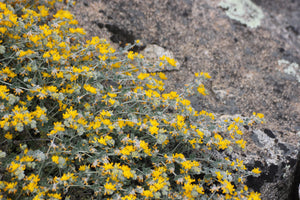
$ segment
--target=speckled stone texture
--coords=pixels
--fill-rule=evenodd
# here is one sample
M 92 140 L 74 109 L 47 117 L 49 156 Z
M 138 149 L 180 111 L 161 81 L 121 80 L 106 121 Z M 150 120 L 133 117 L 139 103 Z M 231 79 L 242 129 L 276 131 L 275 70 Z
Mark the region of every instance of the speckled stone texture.
M 266 124 L 258 126 L 254 130 L 249 129 L 245 131 L 248 146 L 245 152 L 235 153 L 243 158 L 249 167 L 257 166 L 262 168 L 263 172 L 260 178 L 249 178 L 248 181 L 251 186 L 262 193 L 262 199 L 279 200 L 292 199 L 291 190 L 300 182 L 300 176 L 295 178 L 299 172 L 295 172 L 297 163 L 299 138 L 296 133 L 300 131 L 300 84 L 295 76 L 285 73 L 283 66 L 279 65 L 277 61 L 283 59 L 293 63 L 300 64 L 300 1 L 294 0 L 253 0 L 263 11 L 265 16 L 260 27 L 253 29 L 247 27 L 234 20 L 229 19 L 222 8 L 218 7 L 220 0 L 97 0 L 78 1 L 72 11 L 80 23 L 88 32 L 88 37 L 95 36 L 104 37 L 116 47 L 132 42 L 136 39 L 140 39 L 144 45 L 156 44 L 172 52 L 181 65 L 180 71 L 168 71 L 167 90 L 173 90 L 180 91 L 184 84 L 191 82 L 194 73 L 202 71 L 209 72 L 213 79 L 205 83 L 210 95 L 200 98 L 192 97 L 191 100 L 194 107 L 198 110 L 202 109 L 222 115 L 240 114 L 247 117 L 254 112 L 260 112 L 265 114 Z

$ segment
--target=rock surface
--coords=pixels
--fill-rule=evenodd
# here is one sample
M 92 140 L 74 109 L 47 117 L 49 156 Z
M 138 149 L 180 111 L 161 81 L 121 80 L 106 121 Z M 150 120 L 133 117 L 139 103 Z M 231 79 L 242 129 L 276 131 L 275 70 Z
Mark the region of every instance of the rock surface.
M 149 63 L 153 63 L 160 62 L 160 57 L 165 56 L 170 57 L 168 58 L 174 59 L 174 56 L 172 52 L 157 45 L 153 44 L 149 44 L 140 52 L 145 58 L 145 59 L 149 61 Z M 168 71 L 179 70 L 180 66 L 180 64 L 177 60 L 176 62 L 176 66 L 168 66 L 162 71 Z M 149 72 L 154 72 L 161 71 L 161 69 L 150 69 Z
M 250 28 L 228 17 L 225 10 L 219 6 L 220 0 L 150 0 L 146 1 L 136 0 L 86 0 L 80 2 L 71 10 L 77 18 L 81 26 L 88 30 L 88 37 L 97 35 L 108 39 L 116 47 L 123 46 L 127 43 L 133 43 L 135 39 L 140 39 L 146 47 L 153 44 L 160 46 L 172 52 L 174 56 L 181 64 L 180 70 L 168 72 L 167 90 L 180 90 L 185 83 L 191 82 L 194 73 L 202 71 L 211 73 L 212 80 L 205 85 L 211 95 L 200 98 L 191 97 L 191 101 L 197 110 L 205 110 L 223 115 L 240 114 L 247 117 L 254 112 L 260 112 L 265 114 L 266 123 L 255 129 L 246 131 L 245 136 L 248 142 L 247 150 L 238 156 L 243 157 L 248 167 L 260 167 L 263 171 L 259 178 L 248 177 L 248 182 L 253 188 L 262 193 L 262 199 L 271 200 L 296 199 L 296 190 L 300 181 L 300 172 L 295 170 L 300 168 L 298 161 L 299 144 L 299 138 L 296 133 L 300 131 L 300 84 L 297 76 L 293 75 L 287 67 L 294 63 L 300 65 L 300 1 L 294 0 L 253 0 L 254 3 L 262 9 L 264 17 L 260 26 L 256 28 Z M 293 67 L 294 71 L 299 74 L 299 68 Z M 284 60 L 291 64 L 282 64 L 281 60 Z

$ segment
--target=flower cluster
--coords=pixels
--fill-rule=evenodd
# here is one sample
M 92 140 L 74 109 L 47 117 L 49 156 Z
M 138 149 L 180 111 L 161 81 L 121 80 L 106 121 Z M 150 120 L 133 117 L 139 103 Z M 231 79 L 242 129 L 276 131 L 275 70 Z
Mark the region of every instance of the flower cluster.
M 186 96 L 197 93 L 207 95 L 204 85 L 205 80 L 211 78 L 208 73 L 195 73 L 195 82 L 186 87 L 188 93 L 179 94 L 173 91 L 167 93 L 164 89 L 164 82 L 167 78 L 163 72 L 150 73 L 147 69 L 152 68 L 139 53 L 129 51 L 135 45 L 139 45 L 139 41 L 122 49 L 116 50 L 105 40 L 97 37 L 84 41 L 85 30 L 76 26 L 78 22 L 68 10 L 60 10 L 52 14 L 51 8 L 55 1 L 10 1 L 6 3 L 0 2 L 0 139 L 0 199 L 119 199 L 259 199 L 260 194 L 249 190 L 245 184 L 246 176 L 260 174 L 260 169 L 247 170 L 242 160 L 229 157 L 232 149 L 245 149 L 246 142 L 243 138 L 243 125 L 261 121 L 264 115 L 257 113 L 251 118 L 237 118 L 221 121 L 216 119 L 213 114 L 205 111 L 196 111 Z M 176 61 L 163 55 L 155 68 L 176 67 Z

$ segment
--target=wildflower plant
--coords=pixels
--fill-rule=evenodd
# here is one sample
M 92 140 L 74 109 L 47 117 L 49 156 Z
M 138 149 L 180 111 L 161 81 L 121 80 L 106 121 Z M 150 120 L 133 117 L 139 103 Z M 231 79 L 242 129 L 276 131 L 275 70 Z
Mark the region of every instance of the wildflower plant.
M 215 118 L 213 114 L 205 111 L 195 111 L 187 97 L 192 94 L 207 95 L 203 83 L 211 77 L 206 73 L 195 73 L 195 82 L 186 87 L 186 93 L 164 92 L 164 80 L 168 78 L 163 72 L 149 73 L 147 69 L 155 67 L 162 68 L 168 65 L 175 67 L 176 63 L 173 59 L 162 56 L 159 62 L 151 65 L 146 63 L 142 55 L 131 51 L 132 45 L 140 45 L 138 40 L 135 44 L 116 50 L 104 39 L 94 37 L 90 40 L 84 40 L 85 31 L 77 26 L 77 21 L 69 11 L 61 9 L 50 15 L 54 1 L 33 1 L 29 4 L 24 1 L 11 1 L 0 3 L 0 161 L 0 199 L 166 199 L 259 199 L 260 194 L 249 190 L 245 184 L 246 176 L 260 174 L 259 168 L 248 170 L 241 160 L 231 158 L 230 153 L 234 150 L 244 150 L 246 143 L 243 138 L 243 125 L 262 121 L 263 115 L 259 113 L 249 118 L 237 118 L 221 121 Z

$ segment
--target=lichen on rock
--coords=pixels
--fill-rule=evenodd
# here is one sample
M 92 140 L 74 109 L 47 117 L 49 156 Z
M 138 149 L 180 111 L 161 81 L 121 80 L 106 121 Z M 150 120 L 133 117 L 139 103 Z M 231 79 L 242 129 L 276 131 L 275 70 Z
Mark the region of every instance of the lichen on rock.
M 300 68 L 298 64 L 296 63 L 290 63 L 289 61 L 282 59 L 283 60 L 278 60 L 278 65 L 283 66 L 285 67 L 284 71 L 285 73 L 296 77 L 299 83 L 300 81 Z
M 263 20 L 264 15 L 262 9 L 249 0 L 222 0 L 219 4 L 219 6 L 226 10 L 226 14 L 232 19 L 236 20 L 250 28 L 257 28 L 261 23 L 262 18 Z

